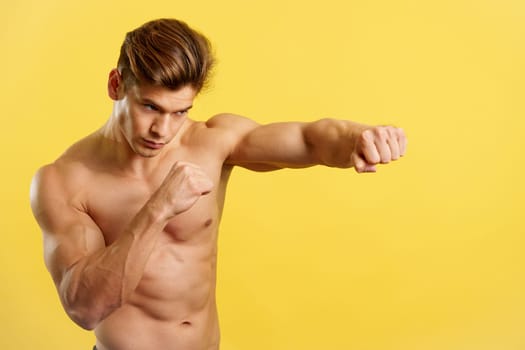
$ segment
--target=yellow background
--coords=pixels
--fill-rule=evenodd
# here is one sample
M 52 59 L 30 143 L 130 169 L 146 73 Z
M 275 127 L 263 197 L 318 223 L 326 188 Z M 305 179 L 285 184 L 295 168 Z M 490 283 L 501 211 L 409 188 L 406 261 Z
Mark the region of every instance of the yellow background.
M 518 0 L 368 0 L 176 1 L 4 1 L 0 7 L 1 128 L 0 293 L 0 349 L 90 349 L 95 337 L 74 325 L 63 312 L 42 260 L 41 236 L 29 210 L 28 193 L 31 176 L 39 166 L 55 159 L 68 145 L 103 124 L 112 109 L 105 88 L 108 71 L 114 66 L 124 33 L 156 17 L 179 17 L 209 36 L 215 46 L 218 62 L 211 90 L 200 96 L 192 115 L 197 120 L 219 112 L 237 112 L 259 121 L 312 120 L 327 116 L 351 119 L 372 124 L 395 124 L 404 127 L 411 143 L 406 158 L 390 166 L 381 166 L 377 174 L 359 175 L 352 170 L 317 168 L 258 174 L 239 169 L 233 174 L 221 230 L 218 293 L 224 350 L 293 349 L 420 350 L 525 350 L 524 158 L 525 144 L 525 2 Z

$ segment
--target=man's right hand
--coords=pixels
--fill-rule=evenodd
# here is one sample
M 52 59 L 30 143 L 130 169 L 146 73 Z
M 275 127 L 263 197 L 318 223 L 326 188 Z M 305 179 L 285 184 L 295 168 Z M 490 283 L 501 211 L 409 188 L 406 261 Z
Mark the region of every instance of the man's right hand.
M 166 214 L 167 219 L 184 212 L 190 209 L 197 201 L 200 197 L 211 192 L 213 186 L 213 182 L 201 168 L 194 164 L 179 161 L 174 164 L 165 178 L 163 182 L 155 193 L 152 198 L 161 211 Z

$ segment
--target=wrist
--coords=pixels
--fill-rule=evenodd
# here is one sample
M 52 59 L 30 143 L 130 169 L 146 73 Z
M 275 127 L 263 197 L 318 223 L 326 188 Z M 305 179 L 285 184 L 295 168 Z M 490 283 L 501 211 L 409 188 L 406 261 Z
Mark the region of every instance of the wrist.
M 159 203 L 153 199 L 148 200 L 142 209 L 142 210 L 147 217 L 153 222 L 157 222 L 162 224 L 165 223 L 174 216 L 171 211 L 167 210 L 166 206 Z

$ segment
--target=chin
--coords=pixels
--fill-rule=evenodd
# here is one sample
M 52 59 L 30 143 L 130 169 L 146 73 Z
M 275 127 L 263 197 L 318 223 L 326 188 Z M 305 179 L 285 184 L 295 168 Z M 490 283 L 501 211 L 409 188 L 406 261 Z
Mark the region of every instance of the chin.
M 151 158 L 155 157 L 160 154 L 160 149 L 158 150 L 154 150 L 141 147 L 138 147 L 134 150 L 137 155 L 138 155 L 145 158 Z
M 138 154 L 143 157 L 146 158 L 152 158 L 158 156 L 160 152 L 156 151 L 151 151 L 149 152 L 139 152 Z

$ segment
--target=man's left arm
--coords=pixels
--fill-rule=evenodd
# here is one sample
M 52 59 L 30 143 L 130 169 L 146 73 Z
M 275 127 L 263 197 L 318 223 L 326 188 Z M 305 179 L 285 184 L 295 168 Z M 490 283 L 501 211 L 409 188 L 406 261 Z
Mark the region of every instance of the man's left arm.
M 284 168 L 298 168 L 316 165 L 324 165 L 332 167 L 347 168 L 354 167 L 357 172 L 375 172 L 377 164 L 386 164 L 404 155 L 407 141 L 402 129 L 391 126 L 369 126 L 345 120 L 323 119 L 311 123 L 297 122 L 274 123 L 266 125 L 260 125 L 249 119 L 232 115 L 220 115 L 213 118 L 210 124 L 223 128 L 230 135 L 231 147 L 226 163 L 245 167 L 254 170 L 263 171 Z

